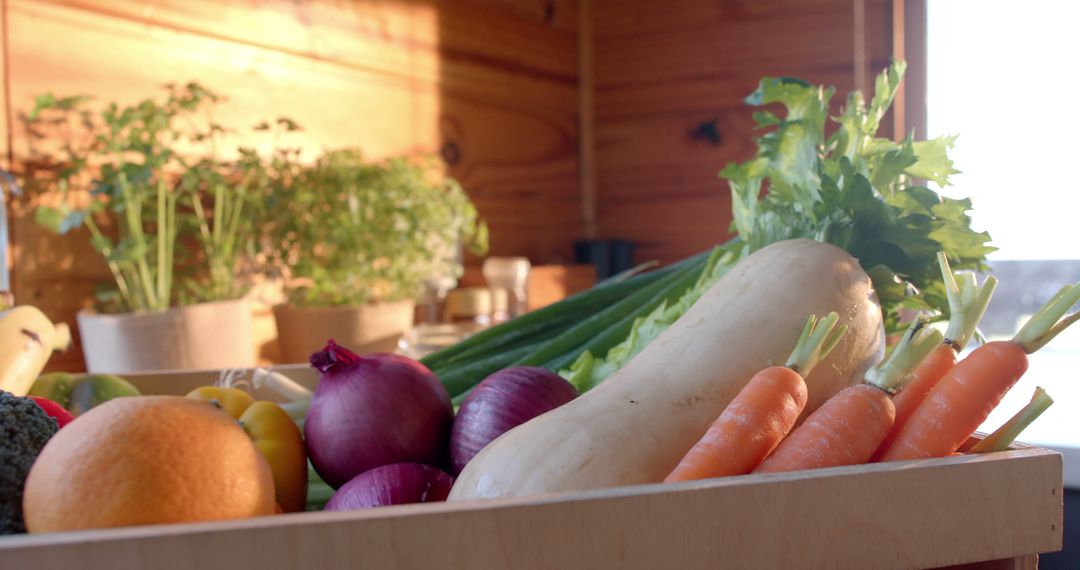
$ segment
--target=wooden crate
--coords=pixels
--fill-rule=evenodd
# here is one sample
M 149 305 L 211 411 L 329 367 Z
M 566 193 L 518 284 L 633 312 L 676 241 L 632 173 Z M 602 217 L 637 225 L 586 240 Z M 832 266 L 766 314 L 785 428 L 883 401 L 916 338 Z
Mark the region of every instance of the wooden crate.
M 939 567 L 993 561 L 963 568 L 1035 568 L 1038 553 L 1059 550 L 1062 545 L 1062 458 L 1055 452 L 1023 445 L 1001 453 L 826 469 L 796 473 L 744 476 L 699 482 L 645 485 L 518 499 L 401 506 L 350 512 L 302 513 L 233 521 L 7 537 L 0 539 L 0 568 L 26 570 L 74 567 L 94 570 L 127 568 L 261 570 L 280 568 L 395 568 L 648 569 L 671 568 L 873 568 L 877 570 Z M 131 379 L 146 393 L 182 393 L 216 379 L 214 371 L 140 375 Z M 313 385 L 316 379 L 308 368 L 293 367 L 282 369 L 302 383 Z

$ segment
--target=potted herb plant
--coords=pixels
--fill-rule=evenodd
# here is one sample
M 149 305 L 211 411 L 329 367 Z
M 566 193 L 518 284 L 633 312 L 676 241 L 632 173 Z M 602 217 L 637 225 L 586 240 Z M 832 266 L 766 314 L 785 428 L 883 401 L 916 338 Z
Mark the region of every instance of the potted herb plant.
M 254 152 L 241 150 L 239 160 L 217 160 L 215 147 L 224 130 L 206 115 L 219 97 L 195 83 L 182 86 L 170 86 L 163 100 L 147 99 L 131 106 L 111 104 L 99 111 L 89 110 L 86 97 L 57 98 L 50 95 L 39 97 L 27 121 L 33 132 L 64 133 L 61 152 L 48 153 L 54 167 L 27 181 L 44 192 L 36 211 L 37 222 L 61 234 L 85 228 L 94 249 L 102 256 L 114 280 L 100 289 L 94 306 L 76 315 L 89 371 L 112 372 L 182 368 L 219 368 L 255 365 L 255 351 L 251 328 L 251 307 L 242 297 L 254 266 L 252 259 L 266 181 Z
M 288 302 L 274 309 L 282 357 L 288 362 L 304 361 L 330 338 L 363 352 L 392 351 L 401 335 L 412 326 L 416 300 L 426 280 L 449 276 L 457 279 L 462 271 L 462 247 L 483 253 L 487 245 L 486 230 L 469 198 L 455 180 L 435 174 L 431 163 L 400 157 L 379 161 L 367 161 L 357 149 L 328 151 L 312 165 L 298 169 L 290 168 L 272 194 L 271 249 L 278 253 L 278 265 L 285 279 Z

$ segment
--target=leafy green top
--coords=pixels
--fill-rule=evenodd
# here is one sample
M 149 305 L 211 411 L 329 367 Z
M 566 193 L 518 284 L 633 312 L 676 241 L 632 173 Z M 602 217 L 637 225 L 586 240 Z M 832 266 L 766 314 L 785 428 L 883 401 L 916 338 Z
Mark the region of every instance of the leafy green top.
M 850 94 L 840 116 L 830 119 L 837 125 L 834 132 L 826 138 L 826 119 L 833 90 L 792 79 L 765 78 L 746 101 L 753 106 L 781 103 L 788 113 L 782 118 L 766 110 L 754 113 L 758 127 L 771 129 L 757 139 L 758 154 L 748 162 L 727 165 L 720 174 L 731 184 L 734 228 L 750 252 L 775 241 L 802 237 L 832 243 L 853 253 L 871 276 L 885 311 L 887 330 L 898 332 L 898 314 L 901 308 L 922 309 L 941 314 L 947 307 L 944 285 L 935 263 L 937 251 L 944 251 L 958 268 L 983 268 L 986 254 L 992 251 L 989 234 L 971 229 L 970 201 L 946 198 L 914 180 L 924 179 L 945 187 L 955 170 L 947 152 L 955 143 L 955 136 L 915 142 L 910 135 L 899 143 L 875 135 L 899 87 L 906 65 L 898 60 L 877 77 L 874 97 L 867 105 L 859 91 Z
M 935 258 L 941 250 L 960 268 L 983 268 L 990 235 L 972 230 L 969 217 L 970 201 L 945 198 L 914 180 L 925 179 L 944 187 L 956 172 L 947 153 L 956 137 L 943 137 L 928 141 L 913 141 L 911 135 L 899 143 L 875 136 L 882 120 L 894 99 L 906 66 L 897 60 L 876 79 L 874 95 L 868 106 L 860 92 L 850 94 L 840 116 L 831 118 L 836 130 L 826 137 L 829 103 L 835 90 L 788 78 L 765 78 L 745 102 L 756 107 L 780 103 L 787 111 L 783 118 L 765 109 L 754 113 L 757 125 L 768 130 L 756 139 L 758 154 L 746 162 L 727 165 L 719 175 L 728 181 L 732 194 L 734 240 L 717 247 L 700 280 L 674 303 L 665 303 L 636 320 L 628 338 L 604 354 L 594 355 L 585 350 L 569 369 L 559 372 L 582 392 L 592 388 L 624 365 L 679 318 L 732 266 L 751 252 L 779 240 L 808 238 L 835 244 L 857 257 L 872 279 L 883 308 L 887 332 L 901 333 L 900 311 L 905 308 L 923 310 L 939 318 L 948 308 L 946 289 Z
M 89 231 L 91 245 L 104 259 L 115 281 L 97 292 L 98 309 L 107 312 L 163 311 L 177 304 L 239 297 L 247 290 L 251 254 L 255 249 L 255 222 L 259 208 L 257 188 L 245 161 L 226 161 L 216 157 L 216 145 L 227 129 L 211 120 L 211 110 L 224 98 L 193 82 L 182 85 L 167 85 L 165 97 L 152 97 L 126 106 L 113 102 L 93 110 L 87 96 L 57 97 L 51 94 L 37 96 L 34 107 L 24 118 L 31 144 L 31 155 L 24 174 L 24 184 L 43 199 L 35 210 L 36 222 L 62 235 L 84 227 Z M 34 142 L 44 142 L 45 149 L 34 149 Z
M 302 305 L 341 305 L 416 297 L 425 279 L 461 276 L 461 245 L 481 253 L 487 246 L 486 227 L 460 184 L 405 156 L 370 163 L 355 149 L 327 150 L 312 164 L 300 160 L 300 149 L 278 143 L 280 138 L 303 128 L 285 117 L 253 126 L 257 140 L 274 140 L 272 153 L 266 156 L 249 147 L 238 147 L 231 160 L 218 157 L 227 130 L 208 115 L 222 97 L 195 83 L 168 86 L 165 98 L 149 98 L 126 107 L 113 102 L 97 112 L 88 107 L 89 97 L 41 95 L 25 120 L 32 141 L 59 141 L 61 146 L 32 153 L 34 169 L 25 175 L 29 190 L 44 197 L 34 213 L 39 224 L 62 234 L 85 227 L 115 280 L 97 294 L 98 309 L 104 312 L 163 311 L 171 306 L 243 296 L 262 273 L 284 274 L 291 300 Z
M 300 168 L 273 188 L 268 232 L 276 265 L 285 273 L 290 301 L 303 306 L 347 305 L 415 298 L 420 293 L 424 280 L 438 277 L 461 277 L 461 247 L 483 254 L 487 246 L 486 227 L 466 193 L 454 179 L 439 175 L 421 161 L 398 157 L 380 161 L 368 161 L 357 149 L 326 151 L 313 165 Z

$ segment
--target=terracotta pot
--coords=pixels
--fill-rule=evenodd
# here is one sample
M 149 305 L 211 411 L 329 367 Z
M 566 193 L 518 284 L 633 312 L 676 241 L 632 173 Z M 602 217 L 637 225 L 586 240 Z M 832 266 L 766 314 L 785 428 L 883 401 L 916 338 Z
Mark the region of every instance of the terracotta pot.
M 300 308 L 287 305 L 280 305 L 274 308 L 274 312 L 282 358 L 285 363 L 306 363 L 311 354 L 323 348 L 327 340 L 332 338 L 339 344 L 358 354 L 394 351 L 401 336 L 414 325 L 415 302 L 410 300 L 353 306 Z
M 92 373 L 114 373 L 182 369 L 210 369 L 252 367 L 257 363 L 252 332 L 252 310 L 249 302 L 243 299 L 203 303 L 156 313 L 114 315 L 80 312 L 77 318 L 88 371 Z

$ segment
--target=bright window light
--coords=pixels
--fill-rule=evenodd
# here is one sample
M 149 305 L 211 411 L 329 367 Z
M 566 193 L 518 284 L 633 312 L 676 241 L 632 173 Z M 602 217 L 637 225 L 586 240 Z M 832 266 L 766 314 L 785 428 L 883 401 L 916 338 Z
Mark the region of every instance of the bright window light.
M 960 135 L 952 156 L 961 173 L 945 191 L 951 197 L 971 197 L 975 203 L 974 220 L 977 228 L 990 231 L 998 250 L 991 259 L 1080 259 L 1080 223 L 1080 115 L 1076 103 L 1080 88 L 1077 58 L 1080 54 L 1080 35 L 1075 27 L 1080 20 L 1080 2 L 1065 0 L 930 0 L 928 4 L 928 139 L 943 134 Z
M 1080 86 L 1076 57 L 1080 55 L 1080 35 L 1074 27 L 1080 19 L 1080 3 L 1072 0 L 1031 0 L 1022 3 L 1002 0 L 928 0 L 928 138 L 946 134 L 960 135 L 952 155 L 960 173 L 943 193 L 953 197 L 970 197 L 974 203 L 974 226 L 989 231 L 998 250 L 989 257 L 1001 282 L 982 327 L 991 338 L 1009 338 L 1033 310 L 1066 283 L 1080 281 L 1080 122 L 1075 102 Z M 1036 385 L 1045 387 L 1056 403 L 1020 437 L 1021 442 L 1080 449 L 1080 431 L 1075 428 L 1080 409 L 1080 328 L 1077 324 L 1031 358 L 1031 369 L 980 429 L 989 432 L 1027 403 Z

